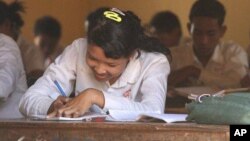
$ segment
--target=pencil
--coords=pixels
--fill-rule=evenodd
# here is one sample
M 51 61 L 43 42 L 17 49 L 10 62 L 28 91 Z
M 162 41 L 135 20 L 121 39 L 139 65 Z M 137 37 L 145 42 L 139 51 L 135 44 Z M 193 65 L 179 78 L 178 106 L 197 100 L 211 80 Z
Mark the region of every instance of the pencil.
M 66 97 L 66 95 L 62 88 L 59 84 L 57 80 L 54 80 L 54 83 L 62 96 Z

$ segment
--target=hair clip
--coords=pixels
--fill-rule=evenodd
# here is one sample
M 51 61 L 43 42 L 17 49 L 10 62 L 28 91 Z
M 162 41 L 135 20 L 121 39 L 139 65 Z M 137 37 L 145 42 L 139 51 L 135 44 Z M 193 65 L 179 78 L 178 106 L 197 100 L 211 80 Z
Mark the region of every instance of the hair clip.
M 122 16 L 126 15 L 119 10 L 115 8 L 112 8 L 111 11 L 106 11 L 103 13 L 105 17 L 115 21 L 117 22 L 121 22 L 122 20 L 122 19 L 119 14 L 124 15 Z
M 120 10 L 117 8 L 112 8 L 111 11 L 118 13 L 124 16 L 125 16 L 125 13 L 124 13 Z

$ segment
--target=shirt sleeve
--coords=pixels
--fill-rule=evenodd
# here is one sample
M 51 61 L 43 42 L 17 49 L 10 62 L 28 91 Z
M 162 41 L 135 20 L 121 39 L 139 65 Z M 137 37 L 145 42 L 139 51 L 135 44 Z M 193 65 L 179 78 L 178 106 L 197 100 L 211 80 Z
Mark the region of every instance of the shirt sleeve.
M 36 115 L 46 115 L 49 108 L 52 103 L 60 94 L 60 92 L 54 83 L 54 80 L 57 80 L 60 85 L 67 96 L 69 96 L 73 89 L 74 79 L 75 81 L 76 67 L 77 59 L 80 45 L 79 40 L 77 40 L 67 47 L 64 51 L 60 56 L 56 58 L 55 62 L 50 65 L 47 69 L 42 77 L 38 79 L 34 85 L 29 88 L 22 98 L 19 105 L 20 110 L 23 114 L 27 116 Z
M 16 82 L 21 74 L 20 74 L 22 71 L 22 62 L 20 65 L 20 58 L 21 60 L 20 53 L 18 47 L 14 42 L 12 43 L 6 43 L 8 42 L 4 43 L 0 46 L 0 98 L 6 98 L 15 90 L 16 86 Z
M 104 110 L 105 109 L 124 110 L 137 111 L 152 112 L 163 113 L 165 106 L 165 102 L 167 90 L 167 80 L 170 69 L 169 64 L 167 61 L 160 61 L 151 66 L 145 72 L 142 79 L 141 79 L 137 81 L 141 81 L 140 84 L 138 91 L 136 95 L 140 95 L 140 100 L 134 100 L 119 96 L 117 96 L 104 92 L 105 102 Z M 138 82 L 137 85 L 139 84 Z M 133 86 L 136 87 L 138 86 Z

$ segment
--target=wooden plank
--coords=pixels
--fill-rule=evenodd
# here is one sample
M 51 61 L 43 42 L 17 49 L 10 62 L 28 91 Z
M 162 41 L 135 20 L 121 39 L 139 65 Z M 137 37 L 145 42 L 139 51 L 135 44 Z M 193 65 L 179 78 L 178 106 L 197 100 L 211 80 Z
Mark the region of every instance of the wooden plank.
M 63 141 L 100 141 L 98 140 L 107 141 L 112 141 L 116 140 L 127 141 L 141 141 L 139 140 L 148 141 L 213 141 L 229 141 L 229 126 L 209 125 L 201 125 L 193 123 L 173 123 L 169 124 L 163 123 L 150 123 L 128 122 L 86 122 L 76 121 L 72 122 L 64 121 L 41 121 L 19 120 L 2 120 L 0 123 L 0 132 L 1 140 L 17 140 L 23 138 L 23 141 L 35 140 L 52 141 L 62 140 Z

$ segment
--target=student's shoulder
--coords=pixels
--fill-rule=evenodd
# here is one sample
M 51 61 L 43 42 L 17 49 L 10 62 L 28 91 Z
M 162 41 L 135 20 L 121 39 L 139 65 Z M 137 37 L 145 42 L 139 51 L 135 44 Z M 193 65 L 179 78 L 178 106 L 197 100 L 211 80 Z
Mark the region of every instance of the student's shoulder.
M 1 47 L 6 47 L 4 48 L 19 50 L 16 42 L 10 37 L 4 34 L 0 33 L 0 43 Z
M 77 46 L 86 45 L 87 43 L 87 42 L 86 38 L 79 38 L 75 39 L 72 43 L 72 45 Z
M 0 40 L 2 43 L 15 44 L 16 46 L 16 42 L 10 37 L 4 34 L 0 33 Z
M 166 63 L 168 64 L 169 62 L 166 56 L 162 53 L 154 52 L 150 52 L 140 51 L 140 56 L 139 58 L 141 62 L 146 64 L 157 63 L 155 62 L 160 63 Z
M 239 44 L 234 41 L 230 40 L 231 41 L 226 41 L 220 42 L 220 46 L 219 44 L 220 50 L 227 52 L 245 52 L 244 48 Z
M 77 38 L 79 39 L 75 39 L 71 44 L 66 47 L 65 46 L 65 51 L 66 51 L 73 50 L 71 51 L 76 50 L 78 52 L 82 50 L 86 50 L 87 44 L 87 40 L 84 38 Z

